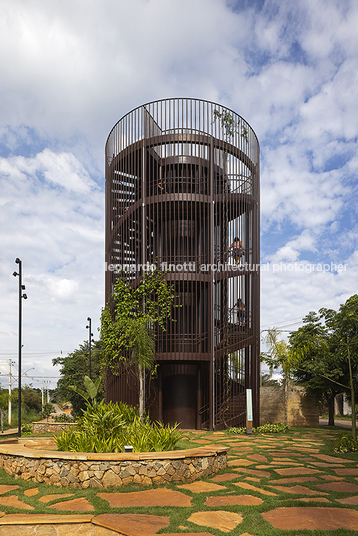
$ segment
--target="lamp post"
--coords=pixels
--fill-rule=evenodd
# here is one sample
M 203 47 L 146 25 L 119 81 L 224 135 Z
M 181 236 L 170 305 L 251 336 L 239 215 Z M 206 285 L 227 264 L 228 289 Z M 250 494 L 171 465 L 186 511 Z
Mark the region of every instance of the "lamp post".
M 18 272 L 14 271 L 13 274 L 14 277 L 19 276 L 19 323 L 18 336 L 19 340 L 18 347 L 18 392 L 19 399 L 18 406 L 18 436 L 21 437 L 21 362 L 22 340 L 22 298 L 27 299 L 26 293 L 21 292 L 25 289 L 25 285 L 22 284 L 22 262 L 19 258 L 15 258 L 15 263 L 19 265 Z
M 87 317 L 88 324 L 85 329 L 89 329 L 89 376 L 91 380 L 91 346 L 93 333 L 91 331 L 91 318 L 89 317 Z

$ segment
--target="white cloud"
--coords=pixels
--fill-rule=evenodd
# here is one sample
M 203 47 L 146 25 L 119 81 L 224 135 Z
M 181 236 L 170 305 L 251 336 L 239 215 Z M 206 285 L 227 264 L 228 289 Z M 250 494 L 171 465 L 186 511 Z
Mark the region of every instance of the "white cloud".
M 95 322 L 103 302 L 104 224 L 103 149 L 108 132 L 120 117 L 143 102 L 173 96 L 190 96 L 222 102 L 242 115 L 257 132 L 261 145 L 261 187 L 262 245 L 270 262 L 320 262 L 328 258 L 350 261 L 349 270 L 343 273 L 270 272 L 262 274 L 263 324 L 296 318 L 322 306 L 338 307 L 357 287 L 356 181 L 358 170 L 357 144 L 358 2 L 331 0 L 272 0 L 255 4 L 217 0 L 92 0 L 69 2 L 4 0 L 0 9 L 0 96 L 2 107 L 0 122 L 0 295 L 0 341 L 4 352 L 16 348 L 17 286 L 12 275 L 15 257 L 22 257 L 28 296 L 25 309 L 24 322 L 28 352 L 71 350 L 86 337 L 85 320 L 89 314 Z M 36 365 L 51 368 L 44 358 L 34 356 Z

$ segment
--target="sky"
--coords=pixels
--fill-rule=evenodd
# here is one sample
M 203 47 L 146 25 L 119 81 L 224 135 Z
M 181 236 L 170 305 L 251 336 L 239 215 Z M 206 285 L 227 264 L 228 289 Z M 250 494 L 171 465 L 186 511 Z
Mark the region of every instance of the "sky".
M 322 307 L 336 308 L 358 289 L 357 175 L 358 171 L 358 3 L 354 0 L 49 0 L 1 0 L 0 13 L 0 385 L 8 387 L 9 358 L 16 377 L 18 338 L 18 280 L 11 276 L 16 269 L 15 258 L 21 258 L 27 297 L 23 302 L 23 383 L 54 388 L 60 370 L 52 365 L 52 358 L 73 352 L 88 336 L 87 317 L 91 317 L 95 340 L 104 298 L 104 145 L 114 123 L 131 110 L 153 100 L 172 97 L 193 97 L 213 101 L 234 110 L 250 124 L 259 138 L 261 153 L 261 330 L 276 326 L 284 333 L 298 327 L 303 316 Z

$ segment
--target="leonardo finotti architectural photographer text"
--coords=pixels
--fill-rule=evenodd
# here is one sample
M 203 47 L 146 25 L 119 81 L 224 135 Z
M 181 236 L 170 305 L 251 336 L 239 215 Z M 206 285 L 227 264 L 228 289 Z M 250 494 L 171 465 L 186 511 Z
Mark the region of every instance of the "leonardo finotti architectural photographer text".
M 172 263 L 164 262 L 157 264 L 159 265 L 147 263 L 141 264 L 106 264 L 105 270 L 117 273 L 122 272 L 147 272 L 159 269 L 165 272 L 195 272 L 199 271 L 204 272 L 254 272 L 258 271 L 267 272 L 272 271 L 273 273 L 282 272 L 303 272 L 307 273 L 318 272 L 326 272 L 339 273 L 347 270 L 348 264 L 324 263 L 283 263 L 285 262 L 275 263 L 251 264 L 245 263 L 237 265 L 234 263 L 216 263 L 202 264 L 198 265 L 194 262 Z

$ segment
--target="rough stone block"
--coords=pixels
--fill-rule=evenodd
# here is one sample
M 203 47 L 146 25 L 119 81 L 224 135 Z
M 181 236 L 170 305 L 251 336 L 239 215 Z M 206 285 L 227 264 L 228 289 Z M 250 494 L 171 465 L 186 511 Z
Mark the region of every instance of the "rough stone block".
M 108 488 L 106 487 L 115 486 L 121 486 L 122 482 L 118 475 L 117 475 L 111 470 L 109 470 L 104 474 L 103 479 L 103 487 Z

